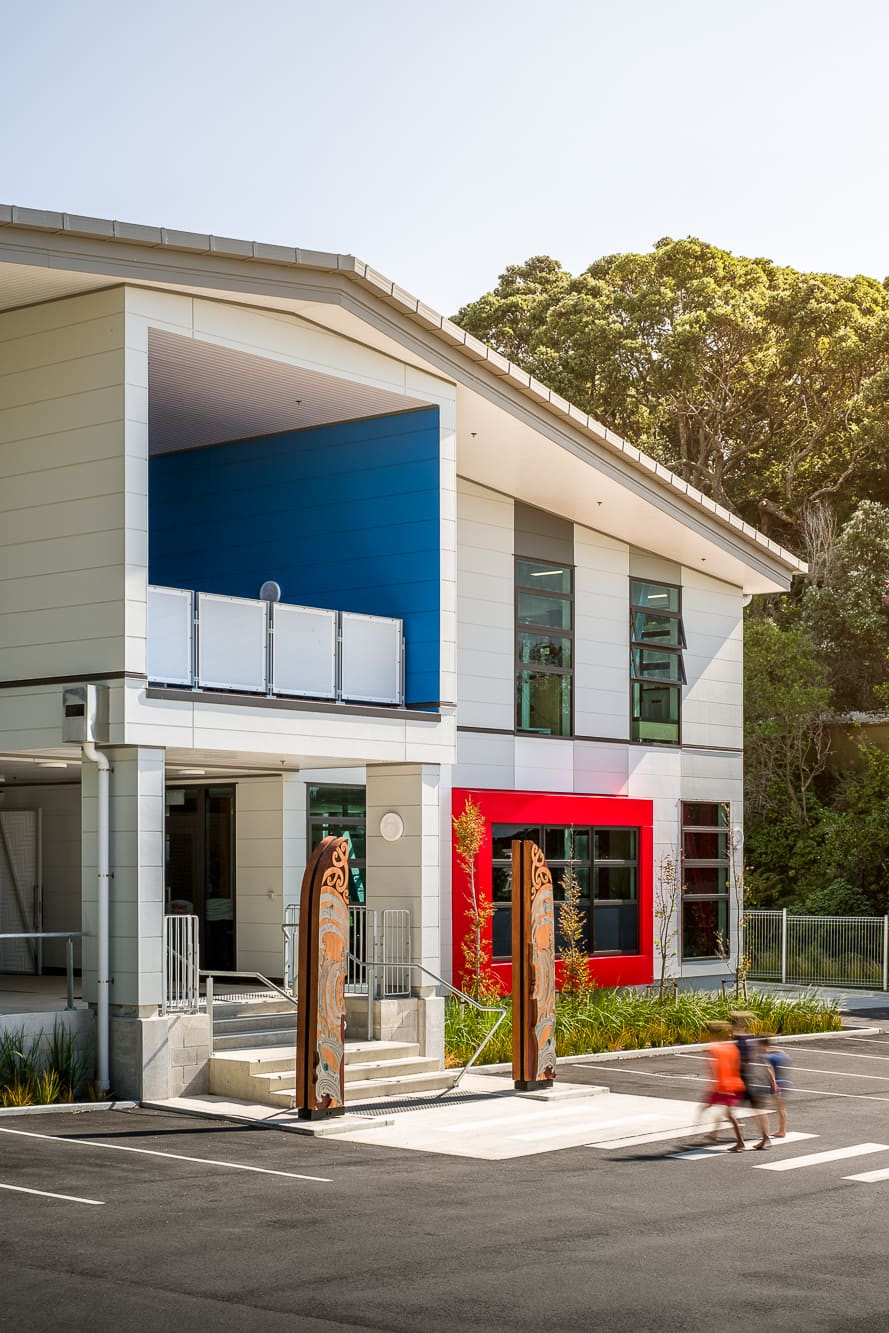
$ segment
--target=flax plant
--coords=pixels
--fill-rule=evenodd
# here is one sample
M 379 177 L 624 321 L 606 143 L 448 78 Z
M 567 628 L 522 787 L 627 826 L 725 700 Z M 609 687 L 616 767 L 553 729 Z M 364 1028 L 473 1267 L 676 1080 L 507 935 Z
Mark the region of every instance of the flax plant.
M 467 930 L 461 945 L 464 963 L 464 984 L 470 997 L 484 1004 L 499 995 L 499 985 L 490 970 L 491 954 L 488 931 L 494 912 L 493 904 L 481 900 L 478 881 L 478 857 L 485 838 L 487 825 L 479 805 L 467 796 L 462 812 L 452 819 L 457 859 L 465 875 L 469 893 Z

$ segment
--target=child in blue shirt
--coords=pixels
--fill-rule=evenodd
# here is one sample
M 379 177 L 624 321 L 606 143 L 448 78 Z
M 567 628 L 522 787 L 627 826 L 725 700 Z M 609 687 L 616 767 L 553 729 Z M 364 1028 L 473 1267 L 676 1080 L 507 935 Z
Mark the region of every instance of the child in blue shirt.
M 774 1038 L 764 1035 L 760 1040 L 762 1051 L 762 1059 L 769 1075 L 774 1105 L 778 1120 L 778 1130 L 774 1137 L 786 1137 L 787 1125 L 786 1093 L 789 1089 L 789 1074 L 790 1060 L 786 1053 L 774 1045 Z

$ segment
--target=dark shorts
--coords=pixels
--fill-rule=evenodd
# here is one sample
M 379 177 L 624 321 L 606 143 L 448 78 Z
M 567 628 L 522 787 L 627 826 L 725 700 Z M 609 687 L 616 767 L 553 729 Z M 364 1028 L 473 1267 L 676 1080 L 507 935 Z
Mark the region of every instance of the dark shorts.
M 742 1099 L 744 1103 L 755 1109 L 761 1109 L 766 1106 L 772 1090 L 759 1087 L 745 1082 L 745 1087 Z

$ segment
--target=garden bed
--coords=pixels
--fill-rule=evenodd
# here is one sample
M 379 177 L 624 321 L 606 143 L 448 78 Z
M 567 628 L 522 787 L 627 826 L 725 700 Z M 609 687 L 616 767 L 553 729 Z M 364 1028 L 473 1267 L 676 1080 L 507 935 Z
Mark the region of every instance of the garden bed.
M 752 1015 L 749 1026 L 754 1034 L 790 1035 L 841 1030 L 842 1018 L 836 1003 L 810 993 L 789 997 L 751 990 L 744 1000 L 722 992 L 681 991 L 661 997 L 650 990 L 594 988 L 584 995 L 569 998 L 559 994 L 556 1007 L 556 1056 L 572 1056 L 693 1044 L 708 1040 L 707 1024 L 715 1020 L 728 1020 L 732 1012 L 741 1008 Z M 448 1067 L 460 1067 L 470 1060 L 486 1033 L 494 1026 L 496 1015 L 482 1014 L 453 998 L 446 1004 L 445 1031 L 445 1060 Z M 509 997 L 502 999 L 508 1014 L 482 1052 L 481 1063 L 508 1063 L 512 1055 L 511 1006 Z
M 0 1108 L 14 1108 L 55 1105 L 85 1100 L 90 1103 L 96 1100 L 96 1085 L 87 1080 L 85 1062 L 78 1049 L 74 1033 L 57 1018 L 51 1034 L 43 1033 L 28 1038 L 24 1029 L 0 1031 Z

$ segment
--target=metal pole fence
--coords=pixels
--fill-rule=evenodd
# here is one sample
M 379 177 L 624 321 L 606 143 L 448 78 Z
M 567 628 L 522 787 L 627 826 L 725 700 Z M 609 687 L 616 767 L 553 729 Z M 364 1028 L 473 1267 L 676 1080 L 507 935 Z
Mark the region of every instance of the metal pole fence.
M 889 916 L 875 917 L 797 915 L 784 910 L 747 911 L 744 918 L 745 948 L 750 960 L 749 976 L 754 980 L 771 980 L 789 984 L 855 987 L 889 990 Z

